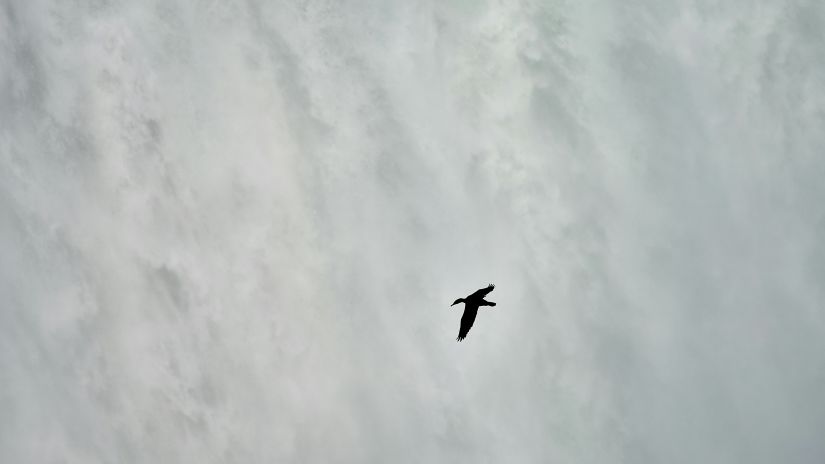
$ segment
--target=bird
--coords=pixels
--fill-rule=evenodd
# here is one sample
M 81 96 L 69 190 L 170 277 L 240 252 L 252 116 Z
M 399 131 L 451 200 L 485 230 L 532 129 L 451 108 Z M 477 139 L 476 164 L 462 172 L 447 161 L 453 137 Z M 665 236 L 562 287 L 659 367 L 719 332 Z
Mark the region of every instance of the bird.
M 496 306 L 495 302 L 486 301 L 484 297 L 496 287 L 491 283 L 486 287 L 476 291 L 465 298 L 458 298 L 451 306 L 464 302 L 465 306 L 464 312 L 462 316 L 459 333 L 456 340 L 460 342 L 466 337 L 475 320 L 477 312 L 480 306 Z

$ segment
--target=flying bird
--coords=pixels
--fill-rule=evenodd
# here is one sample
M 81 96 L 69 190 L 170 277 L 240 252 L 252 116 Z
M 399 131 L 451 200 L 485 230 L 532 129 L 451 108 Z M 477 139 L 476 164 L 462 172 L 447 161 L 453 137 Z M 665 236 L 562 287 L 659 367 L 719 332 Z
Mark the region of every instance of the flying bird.
M 486 301 L 484 297 L 492 291 L 495 287 L 492 283 L 485 288 L 479 289 L 465 298 L 458 298 L 451 306 L 455 305 L 462 302 L 466 305 L 461 320 L 460 328 L 458 336 L 456 340 L 461 341 L 466 337 L 475 320 L 477 312 L 480 306 L 496 306 L 495 302 Z

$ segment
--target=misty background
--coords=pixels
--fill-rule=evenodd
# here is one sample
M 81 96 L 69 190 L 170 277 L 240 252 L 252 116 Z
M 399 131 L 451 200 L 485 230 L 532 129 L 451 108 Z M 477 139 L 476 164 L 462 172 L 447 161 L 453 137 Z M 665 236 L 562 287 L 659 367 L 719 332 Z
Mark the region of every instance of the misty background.
M 592 463 L 825 463 L 825 207 L 825 4 L 819 1 L 524 0 L 520 1 L 3 0 L 0 14 L 0 462 L 11 463 L 513 462 Z M 449 303 L 493 281 L 495 308 L 482 310 L 466 341 L 455 343 L 462 309 Z

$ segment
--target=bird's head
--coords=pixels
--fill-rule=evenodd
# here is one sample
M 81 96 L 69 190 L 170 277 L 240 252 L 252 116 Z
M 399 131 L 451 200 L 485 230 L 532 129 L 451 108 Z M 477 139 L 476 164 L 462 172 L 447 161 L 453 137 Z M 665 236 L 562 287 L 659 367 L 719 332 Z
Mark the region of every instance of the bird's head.
M 457 299 L 456 299 L 454 303 L 450 306 L 453 306 L 462 302 L 464 302 L 464 300 L 463 298 L 459 298 Z

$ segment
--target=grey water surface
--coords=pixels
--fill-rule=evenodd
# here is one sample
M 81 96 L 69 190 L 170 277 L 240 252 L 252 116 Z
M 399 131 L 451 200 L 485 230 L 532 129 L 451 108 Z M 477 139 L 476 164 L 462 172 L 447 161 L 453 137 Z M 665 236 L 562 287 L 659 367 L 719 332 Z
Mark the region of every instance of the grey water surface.
M 7 463 L 732 463 L 825 463 L 825 3 L 821 1 L 523 0 L 519 1 L 7 0 L 0 2 L 0 462 Z M 492 281 L 496 308 L 482 308 L 467 340 L 456 343 L 461 310 L 450 303 Z

